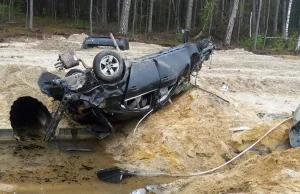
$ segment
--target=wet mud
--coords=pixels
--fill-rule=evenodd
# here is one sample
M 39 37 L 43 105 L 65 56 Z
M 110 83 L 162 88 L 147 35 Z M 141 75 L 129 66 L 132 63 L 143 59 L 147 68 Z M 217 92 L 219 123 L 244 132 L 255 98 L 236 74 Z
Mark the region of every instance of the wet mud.
M 112 157 L 104 152 L 104 148 L 99 144 L 98 140 L 93 140 L 89 141 L 64 141 L 48 143 L 44 142 L 26 143 L 21 143 L 13 142 L 0 144 L 0 160 L 1 164 L 0 175 L 0 180 L 2 184 L 0 187 L 0 193 L 9 193 L 13 192 L 18 193 L 103 193 L 129 193 L 136 188 L 140 188 L 153 183 L 166 183 L 177 180 L 175 178 L 165 177 L 132 177 L 124 180 L 119 184 L 106 183 L 99 180 L 95 172 L 100 169 L 107 168 L 118 165 L 112 158 Z M 73 151 L 77 149 L 84 151 Z

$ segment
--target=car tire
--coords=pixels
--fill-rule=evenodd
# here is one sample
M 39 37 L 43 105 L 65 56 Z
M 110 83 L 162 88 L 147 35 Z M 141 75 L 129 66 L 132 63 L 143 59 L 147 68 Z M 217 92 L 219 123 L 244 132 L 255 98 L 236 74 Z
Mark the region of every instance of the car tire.
M 69 70 L 65 76 L 66 77 L 68 77 L 75 74 L 80 73 L 85 73 L 81 70 L 77 69 L 71 69 L 70 72 Z
M 123 75 L 124 69 L 125 71 L 125 66 L 123 60 L 120 55 L 112 51 L 100 51 L 102 52 L 98 53 L 94 59 L 93 66 L 94 73 L 96 74 L 97 78 L 103 81 L 111 83 L 120 80 Z

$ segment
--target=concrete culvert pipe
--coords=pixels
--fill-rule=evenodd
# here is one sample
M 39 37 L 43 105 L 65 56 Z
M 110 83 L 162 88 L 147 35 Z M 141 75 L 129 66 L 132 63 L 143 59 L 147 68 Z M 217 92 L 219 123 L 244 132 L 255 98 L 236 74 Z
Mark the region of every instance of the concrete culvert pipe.
M 11 108 L 10 115 L 10 120 L 14 135 L 17 139 L 21 141 L 34 140 L 40 140 L 44 138 L 45 130 L 46 125 L 51 121 L 51 115 L 46 107 L 41 102 L 34 98 L 26 96 L 27 97 L 22 97 L 17 99 L 13 104 Z

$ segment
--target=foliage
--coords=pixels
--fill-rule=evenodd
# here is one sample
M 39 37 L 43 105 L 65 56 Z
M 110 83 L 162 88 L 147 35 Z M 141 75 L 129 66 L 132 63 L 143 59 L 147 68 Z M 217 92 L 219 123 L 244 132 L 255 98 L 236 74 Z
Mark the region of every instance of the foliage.
M 296 47 L 298 38 L 298 34 L 299 33 L 295 32 L 289 36 L 288 47 L 286 50 L 285 44 L 285 40 L 282 36 L 281 38 L 268 39 L 266 49 L 272 50 L 275 51 L 294 51 Z M 255 39 L 256 38 L 252 37 L 241 42 L 241 45 L 249 49 L 252 49 L 254 44 Z M 259 35 L 257 41 L 257 48 L 259 49 L 263 47 L 264 37 L 265 36 Z
M 252 49 L 254 45 L 255 39 L 255 37 L 253 37 L 248 39 L 247 39 L 241 42 L 241 45 L 244 47 L 248 47 L 246 48 Z M 264 37 L 262 35 L 258 35 L 257 40 L 257 47 L 258 49 L 263 47 Z
M 89 22 L 89 13 L 90 1 L 76 0 L 78 1 L 68 0 L 57 1 L 51 0 L 33 0 L 34 22 L 34 29 L 38 29 L 41 33 L 51 33 L 62 34 L 73 33 L 78 31 L 87 33 Z M 197 34 L 204 36 L 208 28 L 211 27 L 211 34 L 215 41 L 222 41 L 227 28 L 228 22 L 232 8 L 232 1 L 226 0 L 221 1 L 217 0 L 194 0 L 192 18 L 194 24 L 190 30 L 190 35 L 193 36 Z M 160 44 L 165 45 L 173 45 L 176 43 L 182 43 L 183 34 L 177 32 L 180 28 L 185 26 L 186 15 L 188 0 L 155 0 L 153 12 L 153 26 L 154 32 L 164 32 L 169 22 L 169 27 L 166 39 L 156 41 Z M 27 1 L 23 0 L 5 1 L 0 0 L 0 37 L 11 36 L 15 34 L 21 34 L 25 26 L 26 13 L 27 9 Z M 121 6 L 120 13 L 117 13 L 117 0 L 113 0 L 107 1 L 107 19 L 108 25 L 104 27 L 101 24 L 102 14 L 98 15 L 97 10 L 101 12 L 102 8 L 101 0 L 93 0 L 93 16 L 92 14 L 95 35 L 106 34 L 110 32 L 116 33 L 120 32 L 118 22 L 118 14 L 122 14 L 122 10 L 123 0 L 119 1 Z M 251 14 L 253 1 L 240 1 L 239 9 L 234 28 L 233 38 L 236 38 L 237 31 L 239 23 L 240 35 L 241 45 L 248 48 L 253 48 L 254 42 L 254 38 L 248 39 L 250 12 Z M 300 4 L 292 4 L 296 7 L 291 15 L 289 44 L 286 50 L 283 38 L 273 38 L 267 39 L 266 45 L 266 49 L 278 51 L 293 51 L 296 46 L 298 35 L 298 22 L 291 22 L 298 20 Z M 149 36 L 146 32 L 149 19 L 149 0 L 137 0 L 137 10 L 135 32 Z M 10 17 L 12 21 L 8 22 L 9 3 L 13 1 L 13 12 Z M 131 0 L 129 27 L 132 23 L 134 1 Z M 256 48 L 261 49 L 263 45 L 263 37 L 259 35 Z M 273 18 L 269 18 L 269 35 L 270 37 L 273 26 Z M 264 32 L 266 27 L 265 22 L 260 22 L 260 33 Z M 275 16 L 275 5 L 272 1 L 272 5 L 270 10 L 271 16 Z M 267 11 L 267 2 L 262 4 L 263 10 Z M 279 17 L 278 24 L 278 28 L 282 23 L 282 18 Z M 282 9 L 279 9 L 279 16 L 282 15 Z M 212 26 L 209 25 L 212 14 Z M 277 33 L 282 33 L 281 27 Z M 262 13 L 261 17 L 265 17 Z M 240 13 L 242 14 L 240 19 Z
M 22 13 L 22 9 L 23 5 L 21 4 L 16 4 L 16 6 L 15 4 L 11 10 L 13 10 L 13 13 L 18 15 Z M 9 6 L 7 5 L 0 4 L 0 11 L 2 15 L 2 11 L 4 11 L 6 13 L 10 12 L 9 11 Z
M 4 12 L 8 12 L 9 8 L 8 5 L 4 5 L 0 4 L 0 10 L 2 13 L 4 7 Z
M 269 44 L 268 49 L 276 51 L 283 51 L 285 48 L 285 42 L 284 38 L 277 38 L 279 39 L 274 39 L 272 40 L 270 46 Z
M 16 4 L 15 6 L 14 4 L 13 10 L 15 14 L 21 14 L 22 13 L 22 9 L 23 5 L 21 4 Z
M 287 51 L 285 50 L 293 51 L 295 50 L 297 43 L 298 35 L 299 34 L 295 32 L 289 36 L 288 47 L 286 50 L 285 46 L 285 42 L 284 38 L 273 39 L 271 42 L 271 43 L 268 48 L 268 49 L 276 51 Z
M 183 38 L 183 33 L 179 32 L 180 33 L 176 33 L 175 36 L 175 41 L 177 41 L 182 42 Z
M 294 33 L 293 32 L 289 38 L 288 50 L 290 51 L 294 51 L 297 45 L 298 38 L 298 34 L 299 33 L 295 32 Z
M 204 7 L 202 9 L 200 13 L 199 12 L 200 22 L 201 20 L 203 24 L 209 23 L 208 22 L 210 19 L 212 12 L 212 11 L 214 8 L 216 3 L 214 2 L 216 1 L 212 1 L 210 2 L 206 2 Z

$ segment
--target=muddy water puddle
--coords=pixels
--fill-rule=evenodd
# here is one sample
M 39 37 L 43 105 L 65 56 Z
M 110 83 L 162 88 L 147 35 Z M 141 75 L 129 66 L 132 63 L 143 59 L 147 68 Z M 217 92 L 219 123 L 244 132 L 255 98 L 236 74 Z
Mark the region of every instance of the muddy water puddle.
M 112 167 L 116 165 L 116 161 L 113 160 L 111 156 L 105 154 L 104 149 L 96 139 L 91 141 L 68 141 L 52 143 L 41 142 L 32 144 L 28 143 L 21 143 L 13 142 L 0 144 L 0 162 L 1 166 L 0 171 L 0 193 L 15 193 L 19 194 L 36 193 L 95 193 L 129 193 L 133 190 L 139 188 L 143 188 L 147 185 L 162 183 L 167 183 L 175 180 L 174 178 L 162 177 L 134 177 L 123 180 L 120 184 L 113 184 L 100 181 L 97 177 L 95 172 L 100 169 Z M 80 151 L 73 151 L 75 150 L 82 150 Z

